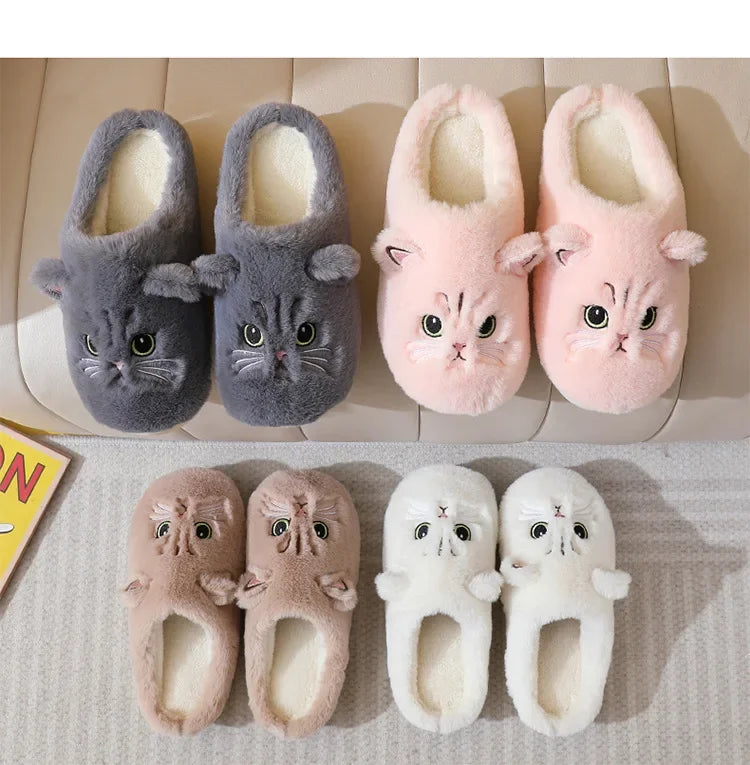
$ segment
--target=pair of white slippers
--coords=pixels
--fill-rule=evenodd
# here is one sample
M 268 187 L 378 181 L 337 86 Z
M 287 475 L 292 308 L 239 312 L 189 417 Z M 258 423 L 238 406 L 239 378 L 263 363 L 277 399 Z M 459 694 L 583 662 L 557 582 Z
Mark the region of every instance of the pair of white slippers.
M 588 726 L 599 713 L 611 658 L 614 633 L 613 601 L 627 595 L 631 576 L 615 569 L 615 539 L 609 511 L 599 493 L 579 473 L 563 468 L 542 468 L 523 475 L 508 488 L 498 510 L 493 488 L 485 477 L 462 466 L 444 465 L 420 468 L 404 478 L 393 494 L 385 515 L 383 570 L 375 579 L 378 594 L 386 601 L 388 671 L 395 702 L 408 721 L 425 730 L 449 733 L 469 725 L 479 716 L 486 698 L 492 626 L 491 604 L 502 594 L 507 633 L 505 667 L 508 689 L 522 722 L 550 737 L 570 735 Z M 500 571 L 495 570 L 498 525 L 501 555 Z

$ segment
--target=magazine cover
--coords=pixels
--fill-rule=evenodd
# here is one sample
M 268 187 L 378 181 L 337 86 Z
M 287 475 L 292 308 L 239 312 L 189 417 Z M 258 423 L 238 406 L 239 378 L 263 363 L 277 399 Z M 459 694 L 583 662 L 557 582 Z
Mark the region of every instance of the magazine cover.
M 69 462 L 68 457 L 9 428 L 0 423 L 0 596 L 37 525 Z

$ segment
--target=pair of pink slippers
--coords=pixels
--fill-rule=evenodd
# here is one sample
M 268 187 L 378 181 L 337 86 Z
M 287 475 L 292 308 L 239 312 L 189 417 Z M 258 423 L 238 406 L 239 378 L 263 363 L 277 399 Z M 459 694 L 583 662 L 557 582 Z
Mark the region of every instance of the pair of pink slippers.
M 356 605 L 361 536 L 357 513 L 347 489 L 332 477 L 316 471 L 277 471 L 264 480 L 251 495 L 246 514 L 237 486 L 225 475 L 217 470 L 193 468 L 163 476 L 148 488 L 135 509 L 129 543 L 129 582 L 122 593 L 129 610 L 130 651 L 141 713 L 156 732 L 193 735 L 215 721 L 223 710 L 231 689 L 240 646 L 241 613 L 235 604 L 245 610 L 244 645 L 249 702 L 255 721 L 280 736 L 295 738 L 313 733 L 329 720 L 336 707 L 348 664 L 352 610 Z
M 546 374 L 563 395 L 581 408 L 623 414 L 646 405 L 668 390 L 679 372 L 687 336 L 689 289 L 688 267 L 705 259 L 705 239 L 687 230 L 683 187 L 660 133 L 640 99 L 616 85 L 580 86 L 561 96 L 550 111 L 544 133 L 537 232 L 523 233 L 523 190 L 512 130 L 501 103 L 475 87 L 440 85 L 427 93 L 408 110 L 395 145 L 387 186 L 385 227 L 372 247 L 381 271 L 378 304 L 379 331 L 384 354 L 396 381 L 417 403 L 441 413 L 478 415 L 496 409 L 516 393 L 524 380 L 530 356 L 529 276 L 533 268 L 533 305 L 536 342 Z

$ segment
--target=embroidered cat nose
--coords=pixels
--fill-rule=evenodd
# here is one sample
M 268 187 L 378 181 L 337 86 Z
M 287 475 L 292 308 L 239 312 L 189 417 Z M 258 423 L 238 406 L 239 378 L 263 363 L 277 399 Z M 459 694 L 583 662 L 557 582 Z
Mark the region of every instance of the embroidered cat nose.
M 122 370 L 124 366 L 124 361 L 116 361 L 118 362 L 114 362 L 114 366 L 116 367 L 118 371 Z
M 618 340 L 621 344 L 624 340 L 628 339 L 629 335 L 627 333 L 623 334 L 619 332 L 616 336 Z
M 287 356 L 287 352 L 283 350 L 278 350 L 280 351 L 276 351 L 275 355 L 276 359 L 280 361 L 285 357 Z
M 441 518 L 446 517 L 447 517 L 446 511 L 448 510 L 447 506 L 443 507 L 443 506 L 438 505 L 438 507 L 442 512 L 437 516 Z
M 466 347 L 466 343 L 453 343 L 453 347 L 458 353 Z

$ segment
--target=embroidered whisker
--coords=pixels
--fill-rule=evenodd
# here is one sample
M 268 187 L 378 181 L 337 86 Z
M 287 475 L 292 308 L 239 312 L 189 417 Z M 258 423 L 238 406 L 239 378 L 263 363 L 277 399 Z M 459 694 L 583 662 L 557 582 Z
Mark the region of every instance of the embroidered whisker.
M 250 371 L 254 368 L 258 366 L 263 364 L 263 360 L 259 360 L 254 362 L 243 365 L 236 368 L 236 374 L 238 378 L 242 377 L 246 372 Z
M 301 359 L 301 363 L 309 365 L 314 367 L 320 370 L 321 371 L 326 372 L 326 370 L 321 366 L 313 362 L 309 361 L 305 359 Z
M 143 375 L 152 376 L 157 378 L 169 384 L 171 381 L 170 379 L 160 374 L 141 369 L 136 369 L 135 372 Z

